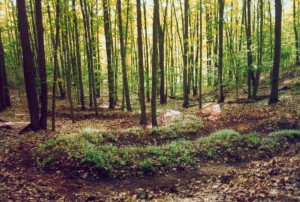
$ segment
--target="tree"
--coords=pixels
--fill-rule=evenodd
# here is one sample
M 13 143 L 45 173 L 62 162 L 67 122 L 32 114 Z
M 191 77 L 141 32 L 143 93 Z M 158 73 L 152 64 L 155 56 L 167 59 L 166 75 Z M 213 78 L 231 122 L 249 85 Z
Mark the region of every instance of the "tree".
M 157 74 L 158 54 L 158 35 L 159 15 L 159 2 L 158 0 L 154 0 L 153 22 L 153 43 L 152 62 L 152 87 L 151 106 L 152 124 L 153 126 L 157 126 L 156 107 L 157 87 Z
M 222 83 L 223 77 L 223 31 L 224 13 L 224 7 L 225 1 L 223 0 L 219 0 L 219 60 L 218 77 L 218 103 L 222 103 L 224 102 L 223 87 L 223 81 Z
M 163 25 L 161 26 L 160 22 L 158 27 L 159 39 L 159 52 L 160 60 L 159 58 L 160 70 L 160 104 L 165 104 L 167 101 L 165 91 L 165 48 L 164 50 L 165 42 L 166 23 L 167 12 L 168 6 L 169 1 L 167 0 L 165 7 L 163 22 Z
M 282 5 L 281 0 L 275 0 L 275 39 L 274 56 L 274 60 L 272 73 L 271 86 L 271 92 L 269 102 L 269 104 L 273 104 L 278 102 L 279 100 L 278 91 L 279 79 L 279 75 L 281 56 L 281 38 L 282 18 Z
M 139 0 L 137 0 L 137 23 L 138 41 L 138 52 L 139 64 L 138 62 L 139 70 L 139 87 L 140 87 L 139 91 L 139 95 L 141 111 L 141 117 L 140 124 L 142 125 L 146 125 L 147 123 L 146 113 L 145 96 L 144 77 L 143 57 L 143 53 L 142 34 L 142 22 L 141 5 L 141 1 Z
M 246 29 L 247 47 L 248 66 L 248 77 L 247 81 L 248 87 L 248 99 L 250 99 L 252 98 L 252 94 L 251 81 L 255 82 L 254 74 L 252 69 L 253 63 L 253 57 L 251 48 L 252 44 L 251 33 L 251 0 L 247 0 L 244 0 L 245 8 L 247 11 L 246 19 L 247 17 L 246 24 Z M 246 1 L 247 1 L 247 5 L 246 2 Z
M 0 30 L 0 111 L 4 110 L 5 109 L 10 106 L 11 106 L 10 100 L 9 89 L 8 91 L 7 80 L 6 70 L 5 61 L 4 50 L 2 40 L 1 28 Z
M 293 0 L 293 24 L 294 28 L 295 40 L 296 58 L 296 65 L 300 65 L 299 47 L 299 41 L 297 24 L 296 11 L 296 0 Z
M 113 42 L 111 26 L 109 10 L 108 4 L 107 0 L 103 0 L 103 4 L 104 20 L 104 25 L 106 44 L 107 62 L 108 74 L 108 78 L 109 98 L 109 107 L 110 109 L 114 109 L 116 104 L 115 95 L 115 88 L 114 83 L 115 85 L 114 78 L 114 72 L 112 60 L 112 50 Z
M 60 0 L 57 0 L 56 3 L 56 15 L 55 24 L 56 30 L 54 42 L 54 48 L 53 52 L 54 58 L 54 72 L 53 79 L 52 98 L 52 115 L 51 113 L 52 119 L 52 130 L 55 131 L 55 127 L 56 127 L 55 123 L 56 119 L 55 120 L 56 104 L 56 90 L 58 74 L 58 49 L 60 38 L 60 12 L 61 14 L 60 5 Z
M 95 115 L 98 116 L 98 112 L 97 101 L 95 83 L 95 79 L 93 54 L 93 50 L 92 23 L 92 15 L 88 8 L 88 2 L 85 0 L 80 0 L 80 3 L 83 17 L 84 21 L 84 31 L 87 59 L 88 66 L 89 84 L 89 89 L 90 103 L 90 107 L 94 107 Z
M 150 82 L 149 65 L 149 51 L 148 38 L 147 21 L 147 13 L 146 4 L 146 0 L 144 0 L 143 4 L 144 16 L 144 21 L 145 25 L 144 27 L 145 33 L 145 37 L 146 53 L 146 84 L 146 92 L 147 102 L 150 102 Z
M 73 19 L 74 23 L 75 35 L 75 40 L 76 58 L 76 62 L 78 69 L 78 76 L 80 100 L 81 106 L 81 110 L 85 110 L 84 90 L 83 86 L 82 73 L 82 68 L 80 51 L 79 36 L 78 25 L 76 11 L 76 4 L 75 0 L 72 0 Z
M 122 68 L 123 84 L 125 96 L 126 102 L 126 107 L 128 111 L 132 111 L 130 99 L 128 81 L 127 75 L 126 58 L 126 49 L 124 41 L 123 30 L 122 15 L 121 0 L 118 0 L 117 4 L 118 8 L 118 12 L 119 28 L 119 33 L 121 52 Z M 144 81 L 143 82 L 144 84 Z
M 183 60 L 184 64 L 183 75 L 183 95 L 184 99 L 183 106 L 185 108 L 187 108 L 189 104 L 188 87 L 188 49 L 189 44 L 188 40 L 189 32 L 189 2 L 190 1 L 186 0 L 184 2 L 184 38 L 183 36 L 184 44 L 184 53 Z
M 40 127 L 42 129 L 47 129 L 47 124 L 48 104 L 48 90 L 47 85 L 46 64 L 45 57 L 44 38 L 44 34 L 43 25 L 42 18 L 43 20 L 42 13 L 41 0 L 36 0 L 35 3 L 36 17 L 37 37 L 37 48 L 38 46 L 37 55 L 37 61 L 39 69 L 40 78 L 41 86 L 41 94 L 40 98 L 41 106 Z
M 199 41 L 199 45 L 198 49 L 200 49 L 200 57 L 199 78 L 199 84 L 198 91 L 199 89 L 198 96 L 199 96 L 198 101 L 199 109 L 203 108 L 202 107 L 202 92 L 203 74 L 203 63 L 202 59 L 203 55 L 203 36 L 202 29 L 203 11 L 202 0 L 200 0 L 199 4 L 200 8 L 200 20 L 199 18 L 200 23 L 200 27 L 199 34 L 200 34 Z
M 62 34 L 64 40 L 63 47 L 65 55 L 66 67 L 67 65 L 66 73 L 67 91 L 68 102 L 69 102 L 70 117 L 73 123 L 74 122 L 74 109 L 72 95 L 71 76 L 71 64 L 69 42 L 70 44 L 69 37 L 69 26 L 68 17 L 66 16 L 67 12 L 66 6 L 67 2 L 68 1 L 65 1 L 64 12 L 65 15 L 63 15 L 64 27 L 65 28 Z
M 253 92 L 253 99 L 256 100 L 260 81 L 260 76 L 262 68 L 263 62 L 263 47 L 264 41 L 263 32 L 264 14 L 264 6 L 263 0 L 259 0 L 260 7 L 259 5 L 260 11 L 258 15 L 258 18 L 260 18 L 260 22 L 258 22 L 258 28 L 259 32 L 258 41 L 258 66 L 256 71 L 255 82 Z
M 23 55 L 23 65 L 25 84 L 28 105 L 29 109 L 30 117 L 30 128 L 36 131 L 40 129 L 39 122 L 39 106 L 37 90 L 35 81 L 36 77 L 35 65 L 33 60 L 34 56 L 31 48 L 29 36 L 29 27 L 26 12 L 25 0 L 18 0 L 17 2 L 18 16 L 18 27 L 20 34 L 22 51 Z

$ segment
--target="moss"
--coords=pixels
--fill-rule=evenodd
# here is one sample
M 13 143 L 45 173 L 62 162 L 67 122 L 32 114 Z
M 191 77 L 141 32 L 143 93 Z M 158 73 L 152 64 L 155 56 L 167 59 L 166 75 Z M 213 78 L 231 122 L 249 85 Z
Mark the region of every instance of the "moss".
M 300 137 L 300 130 L 283 130 L 281 131 L 277 131 L 269 134 L 269 137 L 276 138 L 283 137 L 287 139 L 288 141 L 292 141 L 296 139 L 299 139 Z

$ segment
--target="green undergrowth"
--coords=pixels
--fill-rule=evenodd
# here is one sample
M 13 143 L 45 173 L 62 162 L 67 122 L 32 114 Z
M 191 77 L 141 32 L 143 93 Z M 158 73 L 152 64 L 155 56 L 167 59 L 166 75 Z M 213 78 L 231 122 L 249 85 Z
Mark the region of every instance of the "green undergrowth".
M 158 137 L 158 136 L 163 137 L 167 137 L 170 139 L 176 139 L 188 137 L 190 134 L 194 134 L 199 133 L 203 126 L 202 120 L 198 117 L 191 115 L 181 115 L 177 117 L 172 119 L 168 125 L 160 127 L 155 127 L 150 130 L 145 130 L 141 127 L 134 127 L 126 129 L 122 131 L 121 132 L 125 135 L 139 136 L 144 135 L 150 135 Z
M 39 146 L 35 153 L 38 165 L 42 168 L 55 169 L 70 170 L 70 168 L 77 170 L 90 170 L 87 172 L 93 172 L 97 171 L 97 177 L 107 176 L 111 177 L 138 176 L 149 173 L 159 172 L 176 168 L 183 168 L 193 166 L 200 162 L 204 162 L 208 160 L 216 160 L 233 162 L 273 155 L 287 147 L 289 143 L 300 139 L 300 131 L 292 130 L 288 130 L 275 132 L 268 135 L 261 135 L 256 133 L 252 133 L 247 135 L 242 135 L 235 131 L 231 130 L 222 130 L 205 137 L 192 141 L 184 140 L 178 141 L 174 141 L 168 144 L 157 146 L 137 146 L 119 147 L 111 145 L 105 145 L 101 143 L 101 139 L 97 131 L 89 130 L 85 130 L 78 134 L 58 137 L 47 141 Z

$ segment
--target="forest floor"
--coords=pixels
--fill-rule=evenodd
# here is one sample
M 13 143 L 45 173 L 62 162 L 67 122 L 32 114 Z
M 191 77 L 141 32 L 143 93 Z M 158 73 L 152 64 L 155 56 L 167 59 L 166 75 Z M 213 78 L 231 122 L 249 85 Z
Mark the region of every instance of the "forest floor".
M 94 118 L 92 109 L 81 113 L 79 107 L 76 111 L 76 122 L 72 123 L 69 118 L 66 100 L 60 100 L 57 112 L 57 131 L 27 132 L 21 135 L 17 133 L 27 124 L 28 118 L 25 98 L 19 99 L 17 93 L 12 92 L 13 107 L 0 114 L 0 201 L 141 201 L 145 200 L 162 201 L 300 201 L 300 142 L 296 142 L 279 154 L 268 158 L 264 158 L 248 161 L 232 163 L 225 163 L 221 161 L 209 161 L 198 164 L 194 167 L 170 171 L 142 177 L 133 178 L 93 180 L 69 176 L 59 170 L 46 171 L 38 168 L 33 154 L 40 144 L 51 138 L 74 133 L 88 127 L 104 130 L 110 130 L 117 131 L 126 128 L 137 127 L 139 123 L 139 112 L 123 112 L 119 110 L 108 110 L 104 103 L 101 107 L 100 117 Z M 268 106 L 268 99 L 262 99 L 256 102 L 235 101 L 232 94 L 227 93 L 227 102 L 219 105 L 212 102 L 206 102 L 203 109 L 199 110 L 196 106 L 185 109 L 181 109 L 181 100 L 170 100 L 167 105 L 159 107 L 158 118 L 159 125 L 167 125 L 169 120 L 165 116 L 166 111 L 171 109 L 186 114 L 192 114 L 202 119 L 203 127 L 200 134 L 192 134 L 188 139 L 195 139 L 202 136 L 207 136 L 213 132 L 223 129 L 232 129 L 244 134 L 252 132 L 257 132 L 265 134 L 282 129 L 300 129 L 300 67 L 295 67 L 290 71 L 286 71 L 282 76 L 280 87 L 280 102 L 272 106 Z M 144 145 L 153 144 L 154 139 L 137 138 L 136 136 L 117 139 L 120 145 Z M 263 83 L 258 95 L 268 95 L 269 90 Z M 155 144 L 163 144 L 171 140 L 161 139 Z M 146 129 L 152 127 L 148 125 Z

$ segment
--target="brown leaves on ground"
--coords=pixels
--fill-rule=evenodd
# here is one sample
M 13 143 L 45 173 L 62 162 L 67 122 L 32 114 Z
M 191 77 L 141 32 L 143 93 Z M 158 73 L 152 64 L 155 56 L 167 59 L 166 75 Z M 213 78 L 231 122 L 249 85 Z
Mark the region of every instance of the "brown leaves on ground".
M 267 161 L 258 161 L 250 162 L 244 165 L 238 165 L 227 171 L 227 173 L 215 176 L 210 175 L 211 177 L 204 181 L 196 181 L 178 189 L 178 193 L 174 194 L 168 194 L 162 198 L 168 201 L 300 201 L 300 156 L 299 152 L 300 144 L 295 145 L 282 155 L 273 158 Z M 206 174 L 212 174 L 207 171 Z

